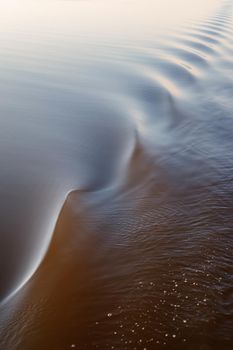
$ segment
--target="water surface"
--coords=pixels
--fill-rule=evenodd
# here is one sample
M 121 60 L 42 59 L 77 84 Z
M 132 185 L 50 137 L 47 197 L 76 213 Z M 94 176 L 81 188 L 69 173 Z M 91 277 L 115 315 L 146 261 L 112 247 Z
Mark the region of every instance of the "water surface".
M 232 236 L 233 104 L 232 100 L 233 88 L 233 25 L 231 1 L 182 1 L 81 1 L 21 1 L 0 2 L 0 72 L 0 165 L 0 348 L 5 350 L 84 349 L 175 349 L 230 350 L 233 342 L 233 241 Z

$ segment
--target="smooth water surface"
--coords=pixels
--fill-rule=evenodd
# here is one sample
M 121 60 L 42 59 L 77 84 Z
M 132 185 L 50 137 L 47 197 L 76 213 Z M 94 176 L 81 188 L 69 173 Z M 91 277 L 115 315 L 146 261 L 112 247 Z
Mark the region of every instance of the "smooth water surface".
M 228 0 L 188 1 L 178 0 L 128 0 L 124 1 L 88 0 L 11 0 L 0 2 L 0 166 L 0 350 L 127 349 L 146 349 L 231 350 L 233 342 L 233 126 L 233 3 Z

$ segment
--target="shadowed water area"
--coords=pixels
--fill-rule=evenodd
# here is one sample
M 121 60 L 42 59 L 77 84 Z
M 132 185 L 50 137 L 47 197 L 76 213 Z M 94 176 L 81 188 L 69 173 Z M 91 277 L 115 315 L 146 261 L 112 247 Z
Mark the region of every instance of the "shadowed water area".
M 0 350 L 63 350 L 68 349 L 167 350 L 231 350 L 233 342 L 233 124 L 233 4 L 230 0 L 196 1 L 169 0 L 121 1 L 10 0 L 0 3 L 0 166 Z

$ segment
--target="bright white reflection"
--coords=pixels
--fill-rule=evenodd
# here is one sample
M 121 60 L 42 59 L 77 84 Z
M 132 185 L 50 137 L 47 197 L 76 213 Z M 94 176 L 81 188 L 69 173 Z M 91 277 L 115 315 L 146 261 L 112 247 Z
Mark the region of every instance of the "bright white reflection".
M 132 0 L 125 1 L 109 0 L 95 0 L 91 1 L 77 0 L 1 0 L 0 3 L 0 26 L 2 29 L 18 27 L 25 28 L 31 27 L 42 31 L 46 29 L 62 31 L 65 29 L 82 29 L 87 32 L 104 33 L 106 36 L 108 33 L 133 31 L 138 30 L 139 33 L 152 27 L 167 27 L 173 23 L 182 21 L 201 16 L 210 15 L 209 11 L 213 11 L 218 4 L 220 4 L 220 0 L 196 0 L 195 2 L 192 0 Z

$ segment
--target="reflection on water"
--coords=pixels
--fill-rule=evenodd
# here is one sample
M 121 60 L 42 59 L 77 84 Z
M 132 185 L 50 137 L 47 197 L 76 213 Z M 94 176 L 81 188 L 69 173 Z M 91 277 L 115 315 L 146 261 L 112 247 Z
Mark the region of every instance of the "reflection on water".
M 0 219 L 0 348 L 5 350 L 78 349 L 231 349 L 233 339 L 232 214 L 233 123 L 232 118 L 233 26 L 231 1 L 197 1 L 194 7 L 191 1 L 141 1 L 21 1 L 1 2 L 0 110 L 1 114 L 0 143 Z

